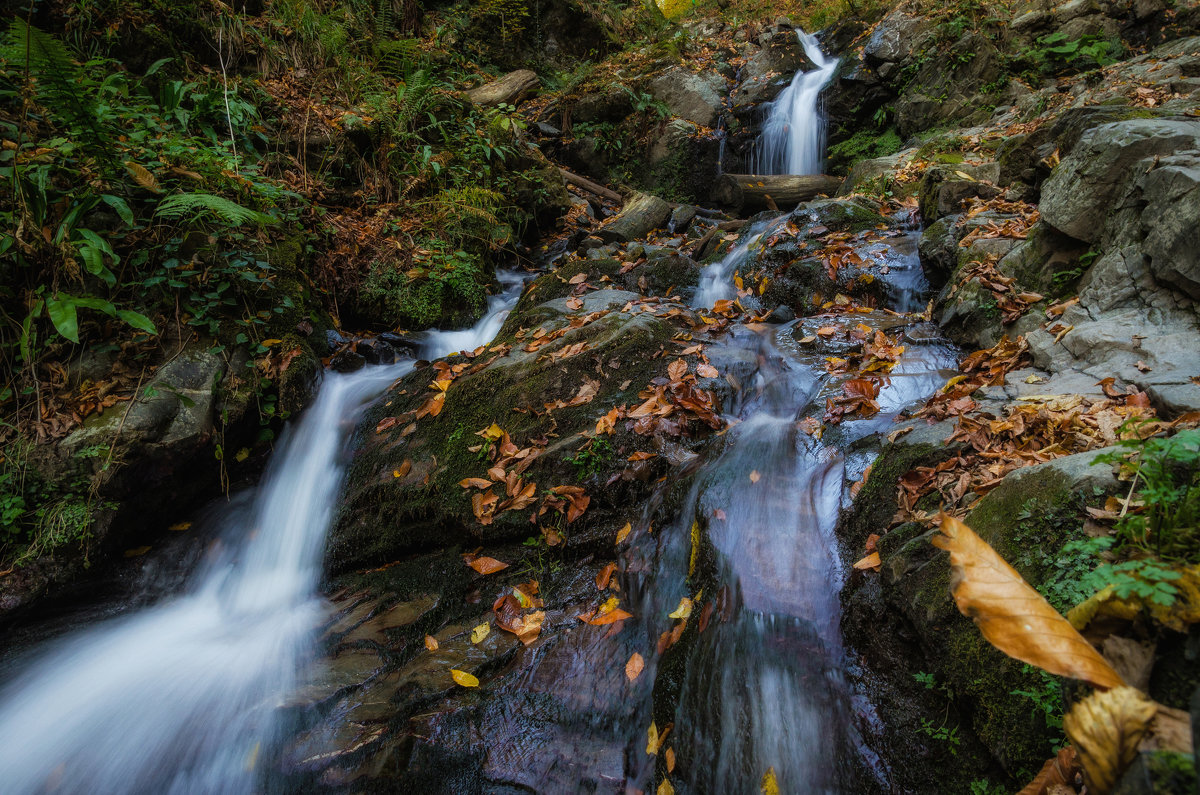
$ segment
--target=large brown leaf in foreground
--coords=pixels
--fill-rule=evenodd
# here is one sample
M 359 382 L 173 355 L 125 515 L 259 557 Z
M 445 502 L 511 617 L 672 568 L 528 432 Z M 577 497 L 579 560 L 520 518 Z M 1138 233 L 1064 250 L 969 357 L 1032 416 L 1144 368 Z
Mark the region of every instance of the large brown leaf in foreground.
M 1103 689 L 1124 686 L 1123 680 L 1095 649 L 989 545 L 963 523 L 949 516 L 943 516 L 939 534 L 932 539 L 933 545 L 949 551 L 952 570 L 951 590 L 960 612 L 973 619 L 986 639 L 1005 654 L 1054 674 L 1078 679 Z

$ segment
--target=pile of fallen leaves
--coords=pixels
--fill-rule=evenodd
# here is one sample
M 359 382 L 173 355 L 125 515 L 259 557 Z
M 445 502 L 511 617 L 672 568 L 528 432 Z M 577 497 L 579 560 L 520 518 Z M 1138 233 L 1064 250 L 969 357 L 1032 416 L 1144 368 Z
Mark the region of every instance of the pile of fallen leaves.
M 939 493 L 941 509 L 954 516 L 965 516 L 978 499 L 999 485 L 1005 476 L 1013 470 L 1067 456 L 1111 446 L 1135 433 L 1143 438 L 1165 430 L 1169 424 L 1150 421 L 1155 416 L 1144 393 L 1137 392 L 1119 397 L 1094 400 L 1078 395 L 1032 396 L 1005 407 L 1002 418 L 983 412 L 961 414 L 949 443 L 963 443 L 967 450 L 931 467 L 918 467 L 904 474 L 898 484 L 899 509 L 893 523 L 930 519 L 929 514 L 917 510 L 918 502 L 934 492 Z M 1134 428 L 1126 422 L 1132 419 L 1148 420 Z
M 1028 345 L 1023 335 L 1013 340 L 1006 336 L 992 348 L 976 351 L 963 359 L 959 367 L 961 375 L 954 377 L 936 394 L 928 399 L 924 407 L 912 416 L 934 421 L 960 415 L 978 406 L 971 396 L 982 387 L 1003 385 L 1008 373 L 1030 362 Z
M 974 282 L 986 289 L 993 296 L 1002 315 L 1003 323 L 1007 325 L 1016 321 L 1034 304 L 1045 299 L 1042 294 L 1014 289 L 1016 279 L 1001 274 L 996 266 L 997 259 L 990 254 L 982 260 L 968 263 L 960 273 L 959 281 L 951 288 L 950 297 L 956 295 L 966 284 Z

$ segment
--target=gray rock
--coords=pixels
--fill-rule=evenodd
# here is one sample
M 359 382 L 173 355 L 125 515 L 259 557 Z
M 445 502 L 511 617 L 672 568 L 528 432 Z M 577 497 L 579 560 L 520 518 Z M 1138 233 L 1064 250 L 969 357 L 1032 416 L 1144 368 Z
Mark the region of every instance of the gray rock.
M 706 127 L 713 127 L 723 107 L 723 98 L 725 91 L 725 81 L 719 74 L 695 74 L 681 67 L 676 67 L 657 77 L 650 84 L 651 92 L 656 99 L 666 104 L 672 115 Z
M 741 79 L 733 98 L 733 110 L 736 115 L 760 103 L 774 99 L 779 92 L 790 83 L 797 71 L 810 69 L 814 67 L 804 53 L 803 49 L 794 33 L 789 35 L 754 53 L 748 58 L 740 73 Z
M 1142 195 L 1148 201 L 1141 217 L 1142 226 L 1146 233 L 1143 249 L 1149 258 L 1150 270 L 1157 282 L 1171 286 L 1194 299 L 1200 299 L 1200 154 L 1190 154 L 1162 159 L 1156 168 L 1141 180 Z
M 863 57 L 866 62 L 874 66 L 885 63 L 898 63 L 905 60 L 928 39 L 930 26 L 927 20 L 895 11 L 881 21 L 863 48 Z
M 1102 125 L 1085 132 L 1077 145 L 1044 184 L 1040 209 L 1044 220 L 1058 230 L 1079 240 L 1094 242 L 1100 238 L 1105 226 L 1097 220 L 1107 218 L 1122 189 L 1135 177 L 1133 166 L 1144 158 L 1167 155 L 1200 145 L 1200 122 L 1173 121 L 1153 119 L 1137 119 Z

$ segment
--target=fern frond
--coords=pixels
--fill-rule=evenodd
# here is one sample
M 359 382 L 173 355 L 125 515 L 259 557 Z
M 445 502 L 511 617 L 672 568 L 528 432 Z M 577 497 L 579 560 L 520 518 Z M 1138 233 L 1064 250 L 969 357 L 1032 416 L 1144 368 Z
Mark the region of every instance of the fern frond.
M 193 221 L 206 215 L 210 215 L 228 224 L 236 226 L 249 222 L 264 224 L 274 223 L 275 219 L 268 215 L 249 209 L 223 197 L 204 193 L 184 193 L 171 196 L 160 202 L 155 212 L 155 216 L 167 220 L 178 220 L 186 218 Z
M 93 98 L 86 92 L 81 90 L 82 72 L 67 46 L 56 37 L 28 24 L 20 18 L 13 18 L 0 44 L 0 57 L 14 69 L 27 72 L 33 80 L 38 97 L 48 110 L 60 116 L 66 124 L 76 130 L 89 130 L 97 139 L 105 137 L 98 123 L 98 114 Z
M 410 80 L 416 71 L 416 60 L 420 50 L 419 42 L 415 39 L 382 39 L 376 43 L 375 52 L 377 69 L 383 74 L 394 79 L 401 80 L 406 82 Z

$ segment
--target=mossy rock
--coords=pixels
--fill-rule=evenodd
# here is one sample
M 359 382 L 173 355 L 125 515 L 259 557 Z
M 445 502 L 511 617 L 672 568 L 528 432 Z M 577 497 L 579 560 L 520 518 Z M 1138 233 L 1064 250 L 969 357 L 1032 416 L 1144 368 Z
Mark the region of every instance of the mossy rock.
M 569 539 L 588 539 L 597 528 L 617 529 L 629 504 L 643 495 L 646 483 L 624 478 L 608 486 L 610 475 L 623 471 L 627 454 L 649 442 L 621 427 L 610 437 L 611 455 L 597 455 L 583 471 L 573 461 L 594 430 L 598 418 L 614 406 L 636 404 L 638 390 L 664 372 L 670 359 L 661 355 L 678 329 L 669 322 L 648 313 L 626 314 L 619 310 L 637 295 L 612 289 L 585 295 L 583 313 L 609 308 L 606 315 L 533 352 L 523 351 L 524 341 L 476 372 L 459 376 L 449 388 L 441 414 L 415 421 L 416 429 L 406 433 L 415 411 L 435 393 L 427 387 L 437 373 L 425 365 L 401 380 L 366 416 L 357 433 L 358 451 L 350 469 L 345 503 L 329 544 L 329 560 L 335 572 L 388 561 L 406 553 L 456 544 L 521 539 L 539 533 L 529 517 L 534 508 L 500 513 L 490 525 L 479 524 L 472 511 L 471 491 L 458 485 L 461 479 L 484 476 L 489 464 L 467 448 L 483 440 L 475 434 L 495 423 L 508 432 L 517 447 L 545 446 L 525 474 L 527 482 L 536 482 L 539 498 L 549 487 L 583 484 L 593 500 L 584 517 L 572 525 L 556 528 Z M 518 327 L 555 329 L 566 324 L 568 310 L 562 298 L 513 314 L 497 341 L 511 341 Z M 583 405 L 546 411 L 545 403 L 571 400 L 587 380 L 598 390 L 593 400 Z M 584 353 L 555 362 L 548 357 L 551 353 L 581 341 L 589 345 Z M 397 424 L 377 434 L 379 422 L 394 417 Z M 689 427 L 689 434 L 706 435 L 700 427 Z

